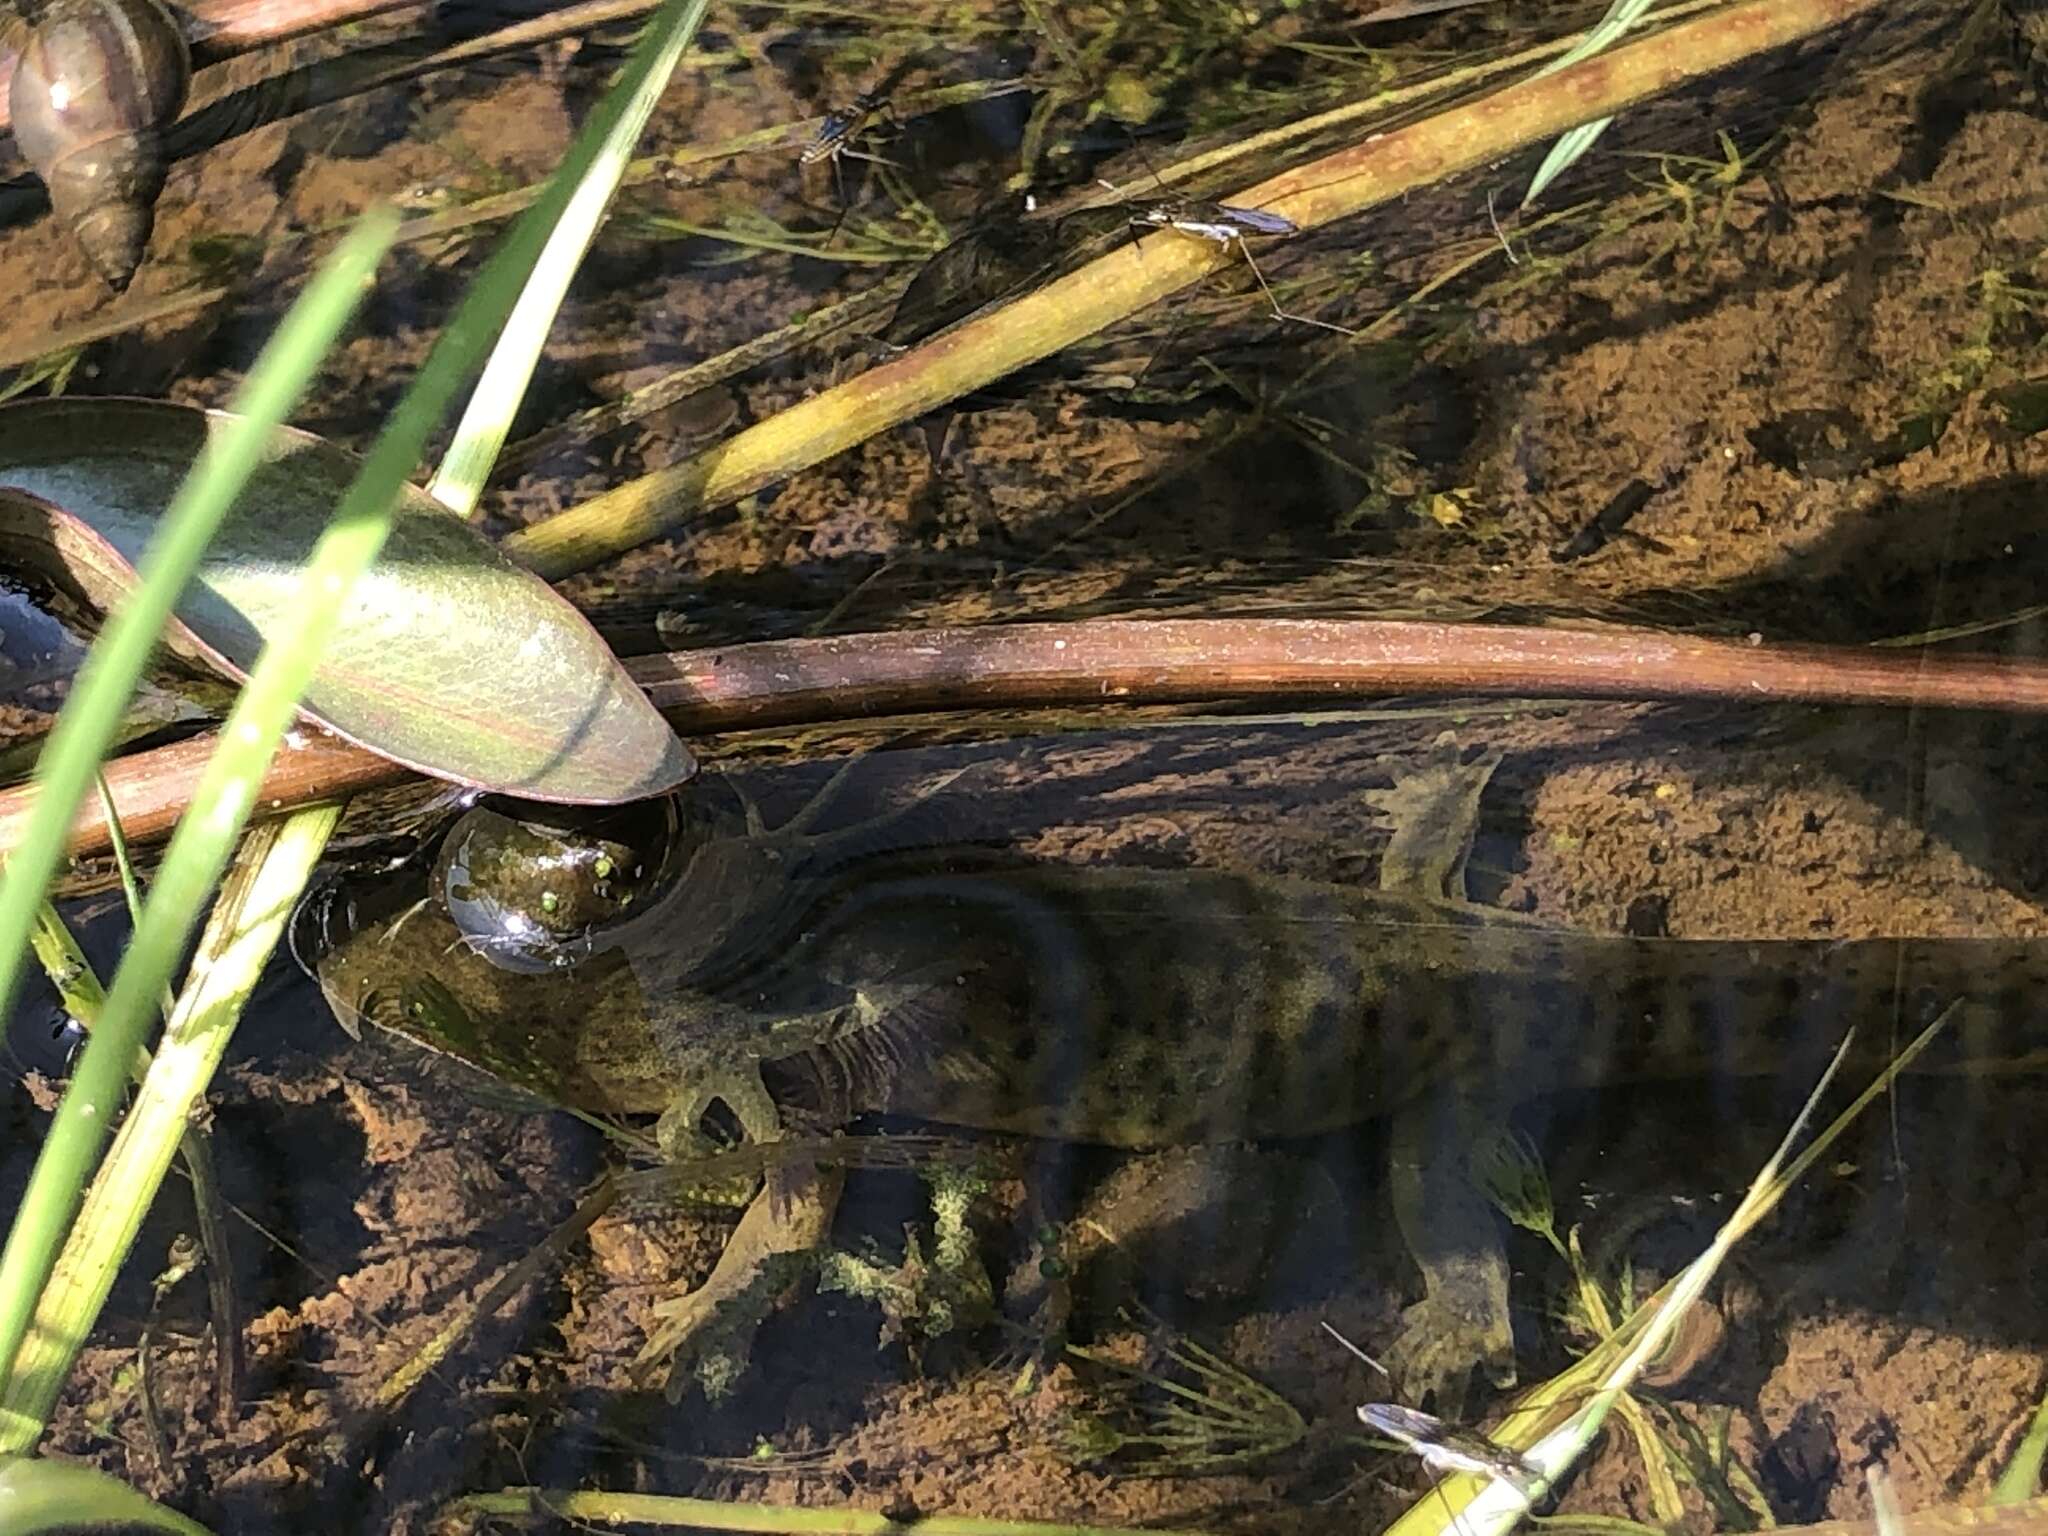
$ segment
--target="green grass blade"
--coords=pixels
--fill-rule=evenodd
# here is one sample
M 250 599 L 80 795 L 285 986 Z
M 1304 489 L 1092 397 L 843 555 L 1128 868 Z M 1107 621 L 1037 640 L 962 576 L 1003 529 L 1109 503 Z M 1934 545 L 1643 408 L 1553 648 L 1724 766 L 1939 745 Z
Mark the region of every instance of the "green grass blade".
M 78 690 L 63 712 L 48 744 L 35 813 L 0 881 L 0 1008 L 6 1007 L 42 908 L 41 896 L 63 857 L 64 838 L 77 803 L 92 785 L 123 708 L 176 599 L 225 513 L 266 449 L 271 431 L 297 399 L 346 322 L 398 225 L 393 214 L 364 220 L 322 268 L 265 348 L 236 402 L 246 419 L 207 450 L 172 504 L 163 533 L 144 558 L 141 586 L 110 622 L 81 670 Z M 110 996 L 59 1110 L 0 1259 L 0 1363 L 13 1361 L 93 1160 L 101 1149 L 172 956 L 145 997 L 145 1007 L 120 1020 Z M 196 914 L 206 893 L 180 891 Z
M 1652 0 L 1615 0 L 1604 17 L 1579 43 L 1531 77 L 1536 79 L 1575 64 L 1612 45 L 1649 10 Z M 1558 139 L 1539 166 L 1522 200 L 1523 207 L 1532 204 L 1549 184 L 1583 156 L 1614 119 L 1607 117 L 1573 128 Z
M 1988 1502 L 1995 1506 L 2015 1505 L 2033 1498 L 2040 1487 L 2044 1459 L 2048 1459 L 2048 1398 L 2044 1400 L 2038 1407 L 2010 1463 L 1997 1479 Z
M 662 38 L 646 78 L 634 90 L 548 239 L 469 401 L 445 458 L 427 489 L 462 517 L 472 513 L 504 443 L 567 290 L 604 218 L 650 116 L 708 8 L 708 0 L 694 0 Z
M 302 571 L 297 625 L 273 637 L 249 677 L 166 854 L 136 933 L 114 979 L 101 1020 L 61 1103 L 0 1263 L 0 1357 L 11 1373 L 88 1171 L 102 1147 L 117 1106 L 126 1059 L 132 1059 L 158 988 L 163 985 L 253 806 L 255 791 L 355 582 L 381 550 L 395 497 L 446 408 L 483 359 L 561 214 L 681 23 L 703 13 L 704 0 L 669 0 L 637 46 L 616 88 L 600 101 L 545 192 L 481 270 L 376 444 Z M 34 1408 L 5 1425 L 5 1443 L 17 1444 L 40 1423 Z M 146 1205 L 170 1153 L 168 1145 L 144 1186 L 129 1192 L 132 1205 Z M 104 1294 L 103 1288 L 73 1309 L 89 1322 Z

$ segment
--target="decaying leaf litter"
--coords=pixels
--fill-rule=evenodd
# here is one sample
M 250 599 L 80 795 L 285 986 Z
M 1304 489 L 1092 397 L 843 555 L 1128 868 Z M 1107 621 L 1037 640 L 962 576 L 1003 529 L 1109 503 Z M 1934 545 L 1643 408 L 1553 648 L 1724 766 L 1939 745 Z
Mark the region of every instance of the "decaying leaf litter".
M 1923 597 L 1903 603 L 1929 519 L 1914 516 L 1916 499 L 1962 496 L 1979 515 L 1944 532 L 1958 571 L 1943 588 L 1942 623 L 2007 611 L 2025 580 L 2023 552 L 2004 556 L 1988 526 L 2026 478 L 2031 441 L 2011 438 L 1985 388 L 2001 382 L 1991 368 L 2025 374 L 2027 323 L 2022 280 L 1986 284 L 1986 272 L 2019 272 L 2032 249 L 2014 168 L 2027 164 L 2024 85 L 2008 77 L 2015 105 L 1978 111 L 1949 135 L 1931 170 L 1910 185 L 1915 201 L 1887 198 L 1859 225 L 1831 199 L 1888 185 L 1871 170 L 1883 157 L 1847 154 L 1844 144 L 1887 145 L 1908 139 L 1914 103 L 1873 87 L 1851 70 L 1821 100 L 1816 122 L 1772 149 L 1776 168 L 1735 182 L 1758 206 L 1671 199 L 1607 267 L 1595 258 L 1590 297 L 1576 285 L 1547 289 L 1527 276 L 1449 348 L 1455 363 L 1424 364 L 1419 376 L 1487 403 L 1521 430 L 1483 424 L 1476 441 L 1435 458 L 1418 453 L 1413 489 L 1398 485 L 1347 531 L 1328 486 L 1304 494 L 1292 521 L 1249 499 L 1248 485 L 1270 495 L 1279 478 L 1258 471 L 1292 449 L 1253 439 L 1249 464 L 1224 460 L 1106 522 L 1082 551 L 1100 551 L 1084 565 L 1069 546 L 1048 574 L 1030 572 L 1021 599 L 989 578 L 996 553 L 1018 565 L 1084 521 L 1147 471 L 1144 442 L 1189 442 L 1239 419 L 1131 423 L 1056 384 L 1050 402 L 1003 403 L 962 417 L 941 473 L 915 436 L 863 449 L 854 463 L 801 478 L 748 516 L 694 535 L 681 553 L 683 564 L 722 589 L 738 623 L 761 624 L 746 605 L 764 602 L 797 628 L 896 554 L 897 564 L 859 590 L 871 618 L 924 612 L 978 614 L 1036 603 L 1055 611 L 1121 598 L 1130 606 L 1179 596 L 1323 600 L 1358 589 L 1354 566 L 1330 576 L 1331 553 L 1437 560 L 1452 569 L 1430 575 L 1441 586 L 1465 579 L 1497 595 L 1511 595 L 1524 558 L 1556 592 L 1548 556 L 1583 525 L 1561 514 L 1563 502 L 1597 513 L 1620 474 L 1670 481 L 1608 547 L 1567 566 L 1568 591 L 1655 604 L 1680 591 L 1690 606 L 1746 614 L 1783 612 L 1788 553 L 1801 556 L 1798 569 L 1830 572 L 1828 623 L 1839 633 L 1869 634 L 1885 619 L 1895 631 L 1932 627 Z M 1908 772 L 1898 722 L 1777 722 L 1751 758 L 1732 750 L 1757 728 L 1753 720 L 1690 722 L 1661 739 L 1614 711 L 1568 750 L 1548 726 L 1550 756 L 1530 768 L 1507 805 L 1507 884 L 1536 909 L 1615 930 L 1643 919 L 1636 909 L 1647 900 L 1675 934 L 1733 931 L 1760 910 L 1840 932 L 1874 931 L 1913 919 L 1969 930 L 2032 931 L 2023 767 L 2003 760 L 1989 769 L 1967 735 L 1922 752 L 1925 768 Z M 994 1382 L 960 1384 L 933 1366 L 932 1385 L 894 1385 L 901 1364 L 868 1351 L 871 1314 L 796 1314 L 786 1325 L 784 1359 L 803 1359 L 828 1346 L 841 1351 L 833 1384 L 774 1382 L 774 1355 L 764 1349 L 751 1401 L 801 1432 L 770 1436 L 784 1452 L 854 1425 L 854 1442 L 833 1452 L 828 1488 L 780 1471 L 744 1485 L 751 1496 L 844 1497 L 867 1480 L 892 1479 L 875 1499 L 907 1498 L 912 1504 L 1017 1509 L 1021 1498 L 1044 1498 L 1038 1512 L 1126 1520 L 1204 1521 L 1267 1489 L 1237 1484 L 1118 1485 L 1066 1470 L 1050 1455 L 1009 1465 L 945 1437 L 966 1433 L 1013 1442 L 1056 1413 L 1058 1404 L 1008 1400 Z M 1311 748 L 1307 768 L 1284 766 L 1291 754 L 1276 746 L 1255 751 L 1248 764 L 1220 748 L 1183 750 L 1163 781 L 1129 773 L 1117 789 L 1155 782 L 1157 808 L 1136 818 L 1050 816 L 1037 844 L 1075 856 L 1102 856 L 1114 850 L 1281 868 L 1337 857 L 1312 838 L 1285 839 L 1246 816 L 1235 829 L 1221 813 L 1194 814 L 1204 790 L 1229 802 L 1229 778 L 1297 786 L 1346 821 L 1361 814 L 1335 791 L 1336 778 Z M 1837 402 L 1845 379 L 1858 381 L 1846 408 L 1873 442 L 1934 402 L 1952 406 L 1948 427 L 1934 450 L 1896 462 L 1832 476 L 1824 455 L 1780 449 L 1769 431 L 1808 406 L 1779 410 L 1800 397 Z M 1357 1391 L 1310 1336 L 1314 1318 L 1304 1312 L 1297 1340 L 1291 1319 L 1262 1318 L 1203 1335 L 1254 1371 L 1341 1415 Z M 1997 1403 L 2024 1404 L 2032 1384 L 2023 1358 L 2015 1358 L 2005 1391 L 1997 1389 L 2002 1356 L 1977 1349 L 1946 1358 L 1934 1347 L 1891 1359 L 1884 1371 L 1919 1370 L 1915 1390 L 1928 1388 L 1995 1441 Z M 429 1145 L 441 1128 L 337 1081 L 309 1106 L 344 1146 L 393 1131 L 401 1141 L 381 1145 L 394 1181 L 406 1163 L 396 1147 Z M 1903 1286 L 1934 1315 L 1951 1299 L 1982 1306 L 1986 1263 L 2015 1263 L 1992 1239 L 1993 1226 L 1965 1266 Z M 1790 1361 L 1858 1359 L 1854 1313 L 1829 1289 L 1831 1310 L 1791 1328 Z M 1566 1147 L 1613 1156 L 1630 1138 L 1669 1139 L 1671 1114 L 1645 1125 L 1640 1100 L 1625 1096 L 1607 1111 L 1619 1135 L 1605 1141 L 1576 1128 Z M 448 1199 L 405 1195 L 395 1185 L 378 1199 L 377 1226 L 422 1213 L 421 1240 L 450 1244 L 459 1226 L 446 1220 Z M 1851 325 L 1826 302 L 1837 282 L 1884 318 L 1921 312 L 1931 292 L 1945 297 L 1920 328 Z M 603 1349 L 582 1347 L 520 1367 L 527 1388 L 560 1369 L 573 1381 L 605 1380 Z M 572 1312 L 616 1329 L 619 1289 L 592 1284 L 589 1274 L 569 1281 Z M 1760 1434 L 1790 1421 L 1780 1409 L 1815 1394 L 1788 1363 L 1774 1391 L 1759 1390 Z M 897 1220 L 918 1217 L 916 1187 L 908 1179 L 864 1229 L 893 1244 Z M 1081 463 L 1097 472 L 1073 486 L 1074 455 L 1061 448 L 1059 474 L 1048 495 L 1048 428 L 1079 440 Z M 268 1318 L 271 1339 L 333 1324 L 332 1291 L 327 1307 Z M 532 1178 L 483 1156 L 462 1164 L 494 1190 L 517 1189 Z M 1984 1159 L 1961 1158 L 1947 1171 L 1908 1157 L 1908 1175 L 1940 1179 L 1985 1176 Z M 595 1262 L 626 1265 L 650 1239 L 629 1227 Z M 1819 251 L 1855 250 L 1860 228 L 1867 266 L 1835 277 Z M 1777 358 L 1771 389 L 1752 395 L 1732 387 L 1763 358 Z M 1933 1423 L 1900 1426 L 1902 1440 L 1924 1448 L 1939 1441 L 1947 1415 L 1930 1413 Z M 1909 1200 L 1907 1218 L 1970 1225 L 1968 1209 L 1929 1214 L 1923 1200 Z M 1288 582 L 1279 550 L 1320 568 L 1316 580 Z M 1866 1427 L 1843 1402 L 1829 1408 L 1844 1441 Z M 691 623 L 706 609 L 688 593 L 658 599 Z M 758 414 L 777 394 L 763 386 L 741 392 L 741 410 Z M 897 493 L 922 492 L 937 512 L 900 511 Z M 427 1279 L 394 1259 L 383 1275 L 411 1287 Z M 319 1020 L 304 1025 L 308 1049 L 326 1052 L 331 1044 Z M 1749 286 L 1759 265 L 1777 274 L 1777 288 L 1759 297 Z M 1372 1316 L 1338 1318 L 1353 1336 L 1371 1336 Z M 1983 739 L 2009 748 L 2013 727 L 1986 725 Z M 1300 1519 L 1357 1518 L 1355 1506 L 1340 1505 Z M 1880 1335 L 1866 1324 L 1861 1359 L 1875 1361 Z M 361 1252 L 344 1233 L 333 1255 L 357 1264 Z M 1887 1153 L 1874 1146 L 1865 1177 L 1881 1179 Z M 837 512 L 840 543 L 821 535 L 827 506 Z M 519 1147 L 554 1139 L 529 1126 L 515 1133 Z M 737 1430 L 713 1449 L 743 1453 L 746 1433 Z M 1391 1274 L 1380 1317 L 1383 1328 L 1401 1279 Z M 651 1430 L 677 1432 L 658 1407 L 649 1415 Z M 804 574 L 796 581 L 769 574 L 787 562 Z M 1028 1496 L 1017 1482 L 1019 1464 L 1033 1469 Z M 1669 1183 L 1645 1182 L 1652 1191 L 1684 1188 L 1675 1171 Z M 1704 161 L 1721 152 L 1703 137 L 1695 145 Z M 377 1252 L 399 1252 L 394 1224 Z M 963 597 L 964 574 L 978 571 L 984 580 Z M 1975 1326 L 1983 1338 L 2002 1337 L 1987 1318 Z M 89 1435 L 94 1416 L 87 1403 L 77 1432 Z M 942 1406 L 955 1409 L 951 1428 L 937 1429 Z M 375 1290 L 374 1266 L 361 1266 L 362 1285 Z M 1660 186 L 1663 167 L 1651 162 L 1643 173 Z M 1988 561 L 1968 563 L 1977 536 Z M 285 1088 L 270 1102 L 283 1104 L 304 1091 Z M 1819 439 L 1848 438 L 1839 421 Z M 715 1232 L 689 1239 L 704 1254 Z M 1727 1170 L 1731 1180 L 1753 1159 L 1738 1159 Z M 1880 514 L 1890 538 L 1869 534 Z M 1956 1463 L 1929 1458 L 1944 1476 Z M 252 1066 L 243 1081 L 258 1082 L 265 1072 Z M 435 1250 L 466 1265 L 471 1255 Z M 1300 558 L 1303 541 L 1322 559 Z M 241 1443 L 262 1451 L 261 1433 Z M 1645 296 L 1645 265 L 1656 292 Z M 1684 1164 L 1682 1148 L 1663 1153 Z

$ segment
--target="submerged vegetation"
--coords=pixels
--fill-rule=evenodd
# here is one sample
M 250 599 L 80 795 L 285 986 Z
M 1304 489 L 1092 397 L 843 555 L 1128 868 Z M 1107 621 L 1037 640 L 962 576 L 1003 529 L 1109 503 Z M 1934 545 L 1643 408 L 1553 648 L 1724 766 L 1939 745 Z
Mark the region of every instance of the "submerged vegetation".
M 1392 1517 L 1375 1484 L 1430 1474 L 1395 1530 L 1503 1532 L 1554 1498 L 1613 1411 L 1633 1487 L 1574 1507 L 1615 1529 L 1764 1528 L 1806 1496 L 1754 1382 L 1684 1405 L 1641 1386 L 1715 1366 L 1709 1278 L 1914 1056 L 1943 1073 L 2024 1066 L 2038 918 L 1967 937 L 1909 873 L 1894 912 L 1665 928 L 1713 877 L 1650 882 L 1591 925 L 1547 871 L 1624 813 L 1658 827 L 1643 864 L 1690 858 L 1728 829 L 1729 786 L 1614 769 L 1661 727 L 1620 709 L 1585 728 L 1533 699 L 1816 701 L 2042 713 L 2048 702 L 2017 534 L 1900 574 L 1854 523 L 1941 481 L 1939 453 L 2031 462 L 2046 242 L 2021 210 L 1890 183 L 1856 253 L 1837 258 L 1832 131 L 1904 92 L 1930 165 L 1971 132 L 1968 89 L 2038 105 L 2031 5 L 1983 0 L 1954 15 L 1880 0 L 1617 0 L 1540 16 L 1489 0 L 1005 7 L 941 0 L 889 15 L 681 0 L 480 19 L 340 4 L 252 24 L 204 1 L 52 0 L 0 13 L 0 77 L 26 176 L 0 191 L 0 271 L 69 274 L 0 345 L 0 556 L 62 609 L 105 619 L 83 667 L 37 693 L 35 775 L 0 802 L 0 991 L 24 1049 L 35 959 L 85 1041 L 40 1095 L 0 1273 L 0 1502 L 41 1530 L 92 1520 L 231 1532 L 332 1506 L 379 1529 L 530 1515 L 759 1529 L 1035 1531 L 1041 1510 L 1221 1529 L 1278 1488 L 1289 1530 Z M 1629 1074 L 1813 1080 L 1845 1034 L 1878 1077 L 1823 1133 L 1706 1171 L 1727 1212 L 1654 1273 L 1589 1262 L 1515 1107 Z M 205 1106 L 224 1092 L 284 1114 L 320 1162 L 431 1175 L 462 1232 L 405 1248 L 408 1193 L 346 1194 L 353 1232 L 265 1233 L 395 1343 L 380 1354 L 277 1296 L 245 1327 L 247 1139 L 223 1177 Z M 1721 413 L 1680 339 L 1718 304 L 1770 309 L 1774 282 L 1839 308 L 1826 362 L 1860 391 Z M 425 1056 L 293 1087 L 230 1049 L 280 949 L 310 973 L 343 1030 Z M 269 143 L 279 186 L 325 158 L 304 124 L 406 182 L 207 209 L 194 188 Z M 2048 1419 L 2016 1393 L 1987 1415 L 2033 1428 L 1933 1477 L 1940 1496 L 2036 1493 Z M 1516 729 L 1595 786 L 1556 815 L 1522 782 L 1519 854 L 1480 811 Z M 1647 366 L 1696 405 L 1670 447 L 1605 438 L 1599 400 Z M 907 1449 L 873 1428 L 885 1356 L 964 1417 Z M 134 931 L 103 989 L 64 905 L 119 875 Z M 1550 419 L 1474 420 L 1567 350 L 1601 381 Z M 583 1142 L 564 1110 L 660 1171 L 603 1175 L 529 1252 L 517 1227 L 591 1172 Z M 1919 826 L 1970 819 L 1924 739 L 1894 798 Z M 1570 1353 L 1485 1433 L 1463 1422 L 1468 1388 Z M 179 702 L 180 737 L 121 758 L 144 682 Z M 1884 290 L 1888 231 L 1932 228 L 1925 290 Z M 1307 815 L 1289 846 L 1232 819 L 1258 783 Z M 528 1360 L 477 1359 L 504 1313 L 553 1308 Z M 1724 523 L 1638 517 L 1690 472 Z M 1773 519 L 1731 463 L 1781 476 L 1776 547 L 1733 549 Z M 1403 1317 L 1365 1252 L 1419 1265 L 1425 1288 Z M 252 84 L 240 55 L 301 31 L 327 35 Z M 848 1133 L 875 1114 L 972 1129 L 964 1139 Z M 579 124 L 545 176 L 518 117 Z M 136 1337 L 118 1323 L 130 1254 L 154 1279 Z M 1421 691 L 1464 701 L 1362 718 L 1357 696 Z M 662 1224 L 736 1180 L 734 1223 Z M 410 111 L 364 93 L 421 78 L 459 82 Z M 1845 287 L 1901 330 L 1861 350 Z M 595 1492 L 591 1470 L 724 1500 Z M 2018 636 L 2006 653 L 1939 656 L 1928 643 Z M 297 417 L 365 445 L 360 459 L 281 425 Z M 99 399 L 114 384 L 229 411 Z M 611 307 L 633 334 L 609 350 L 587 316 Z M 179 1308 L 205 1274 L 210 1342 Z M 1380 1117 L 1388 1145 L 1359 1158 L 1352 1125 Z M 1531 1239 L 1511 1256 L 1480 1196 Z M 1299 1138 L 1323 1160 L 1235 1146 Z

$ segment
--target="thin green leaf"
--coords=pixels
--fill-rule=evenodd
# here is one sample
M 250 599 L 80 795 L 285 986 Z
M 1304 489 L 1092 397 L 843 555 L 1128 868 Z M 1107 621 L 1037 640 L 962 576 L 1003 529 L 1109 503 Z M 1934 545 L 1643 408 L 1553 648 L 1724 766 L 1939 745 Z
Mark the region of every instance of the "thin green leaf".
M 1540 78 L 1577 63 L 1614 44 L 1648 11 L 1653 0 L 1614 0 L 1605 16 L 1580 42 L 1529 78 Z M 1539 166 L 1522 201 L 1522 207 L 1530 206 L 1548 185 L 1583 156 L 1614 119 L 1607 117 L 1575 127 L 1560 137 Z
M 646 124 L 709 4 L 700 0 L 666 36 L 646 79 L 634 92 L 550 236 L 476 386 L 445 457 L 429 486 L 429 493 L 463 517 L 472 514 L 502 447 L 567 289 L 606 214 Z
M 2040 1488 L 2043 1463 L 2048 1457 L 2048 1399 L 2043 1399 L 2011 1461 L 1996 1481 L 1989 1500 L 1993 1506 L 2007 1506 L 2022 1503 L 2034 1497 Z
M 142 907 L 141 885 L 136 873 L 121 824 L 118 806 L 104 771 L 95 771 L 95 786 L 107 825 L 111 851 L 115 861 L 125 901 L 131 921 L 139 921 Z
M 210 1536 L 204 1527 L 158 1504 L 105 1473 L 73 1463 L 19 1456 L 0 1458 L 0 1527 L 12 1536 L 38 1536 L 42 1533 L 74 1533 L 89 1529 L 125 1528 L 164 1532 L 169 1536 Z

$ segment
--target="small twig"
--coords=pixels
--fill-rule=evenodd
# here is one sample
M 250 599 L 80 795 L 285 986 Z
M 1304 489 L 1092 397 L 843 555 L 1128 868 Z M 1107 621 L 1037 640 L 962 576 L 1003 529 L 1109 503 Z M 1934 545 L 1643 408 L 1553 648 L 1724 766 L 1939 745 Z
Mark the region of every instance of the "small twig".
M 2048 663 L 2018 659 L 1902 653 L 1855 647 L 1762 644 L 1624 628 L 1586 629 L 1432 621 L 1214 620 L 1105 620 L 811 637 L 631 658 L 627 669 L 678 729 L 690 733 L 777 729 L 945 711 L 1279 701 L 1339 709 L 1362 697 L 1432 694 L 1658 701 L 1795 702 L 2048 713 Z M 409 771 L 324 733 L 308 729 L 277 755 L 258 793 L 262 809 L 274 812 L 405 781 Z M 211 736 L 200 736 L 109 763 L 107 773 L 125 833 L 136 844 L 167 836 L 213 748 Z M 24 786 L 0 793 L 0 855 L 21 835 L 33 790 Z M 107 848 L 106 818 L 88 805 L 74 825 L 73 849 L 89 855 Z

